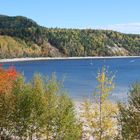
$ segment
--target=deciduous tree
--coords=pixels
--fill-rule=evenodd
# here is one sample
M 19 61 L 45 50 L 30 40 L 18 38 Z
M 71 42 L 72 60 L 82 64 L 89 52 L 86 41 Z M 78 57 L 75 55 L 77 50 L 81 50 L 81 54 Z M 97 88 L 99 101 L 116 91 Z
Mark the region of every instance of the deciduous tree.
M 115 84 L 114 83 L 114 76 L 113 76 L 109 73 L 108 72 L 104 66 L 101 71 L 100 70 L 97 76 L 98 85 L 97 88 L 94 93 L 94 97 L 93 102 L 87 101 L 82 105 L 83 107 L 83 117 L 85 128 L 85 132 L 89 135 L 87 136 L 91 136 L 94 138 L 98 140 L 103 140 L 112 139 L 116 136 L 117 132 L 117 122 L 116 117 L 117 109 L 117 105 L 109 101 L 108 96 L 109 98 L 109 95 L 114 88 Z

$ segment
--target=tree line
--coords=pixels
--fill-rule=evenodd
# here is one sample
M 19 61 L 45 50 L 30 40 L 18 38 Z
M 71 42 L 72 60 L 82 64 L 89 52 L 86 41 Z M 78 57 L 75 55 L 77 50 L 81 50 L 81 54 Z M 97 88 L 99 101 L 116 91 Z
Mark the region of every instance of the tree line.
M 32 20 L 25 17 L 18 16 L 16 17 L 0 16 L 0 35 L 5 37 L 4 38 L 6 42 L 8 39 L 9 43 L 5 45 L 1 43 L 0 45 L 2 49 L 1 53 L 5 53 L 6 54 L 2 56 L 0 55 L 1 58 L 12 57 L 30 57 L 47 56 L 51 57 L 60 56 L 101 56 L 124 55 L 139 55 L 140 53 L 140 35 L 125 34 L 114 31 L 108 30 L 79 29 L 68 29 L 52 28 L 48 28 L 40 26 L 35 22 Z M 11 49 L 14 53 L 12 54 L 11 55 L 7 49 Z M 11 43 L 11 38 L 14 40 L 14 43 Z M 6 39 L 5 35 L 6 36 L 11 37 Z M 22 51 L 21 56 L 19 52 L 20 50 L 21 53 L 21 49 Z M 2 42 L 2 39 L 0 39 L 0 42 Z M 14 48 L 11 46 L 15 46 Z

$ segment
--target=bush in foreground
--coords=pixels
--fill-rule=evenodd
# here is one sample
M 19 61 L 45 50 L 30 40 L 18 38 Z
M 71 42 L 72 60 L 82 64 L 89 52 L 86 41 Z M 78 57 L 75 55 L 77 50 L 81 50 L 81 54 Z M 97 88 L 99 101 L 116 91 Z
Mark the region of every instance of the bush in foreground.
M 35 75 L 33 80 L 26 84 L 23 76 L 18 76 L 13 85 L 12 91 L 7 95 L 5 91 L 2 95 L 0 92 L 0 129 L 1 139 L 12 139 L 12 137 L 15 139 L 32 139 L 34 138 L 39 139 L 43 138 L 49 140 L 76 140 L 81 139 L 81 126 L 78 122 L 75 116 L 74 106 L 71 100 L 62 89 L 61 83 L 57 81 L 56 77 L 54 75 L 49 79 L 44 79 L 39 75 Z

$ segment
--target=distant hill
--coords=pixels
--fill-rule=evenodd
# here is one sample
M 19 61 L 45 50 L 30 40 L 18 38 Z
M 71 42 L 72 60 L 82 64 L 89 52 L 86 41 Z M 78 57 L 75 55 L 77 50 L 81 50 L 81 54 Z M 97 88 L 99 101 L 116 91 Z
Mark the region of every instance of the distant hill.
M 32 20 L 25 17 L 20 16 L 12 17 L 0 15 L 0 58 L 4 58 L 25 57 L 32 57 L 47 56 L 51 57 L 64 56 L 111 56 L 118 55 L 116 56 L 123 55 L 140 55 L 140 35 L 125 34 L 114 31 L 108 30 L 104 30 L 82 29 L 84 30 L 76 29 L 68 29 L 52 28 L 48 28 L 40 26 Z

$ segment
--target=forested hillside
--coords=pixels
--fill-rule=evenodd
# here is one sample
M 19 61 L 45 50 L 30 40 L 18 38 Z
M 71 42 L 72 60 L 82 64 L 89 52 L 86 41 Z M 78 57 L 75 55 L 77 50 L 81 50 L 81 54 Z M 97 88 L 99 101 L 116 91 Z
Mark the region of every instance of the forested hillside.
M 66 29 L 52 28 L 48 28 L 40 26 L 32 20 L 25 17 L 20 16 L 14 17 L 5 16 L 1 15 L 0 18 L 0 58 L 4 58 L 25 57 L 32 57 L 47 56 L 51 57 L 64 56 L 102 56 L 125 55 L 140 55 L 140 35 L 125 34 L 113 31 L 106 30 L 102 30 L 84 29 L 83 30 L 77 29 Z

